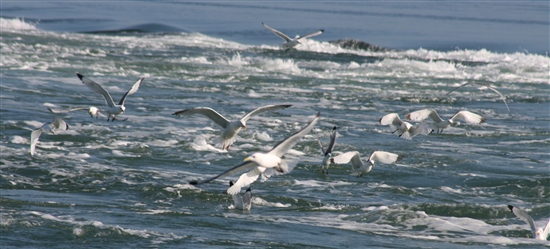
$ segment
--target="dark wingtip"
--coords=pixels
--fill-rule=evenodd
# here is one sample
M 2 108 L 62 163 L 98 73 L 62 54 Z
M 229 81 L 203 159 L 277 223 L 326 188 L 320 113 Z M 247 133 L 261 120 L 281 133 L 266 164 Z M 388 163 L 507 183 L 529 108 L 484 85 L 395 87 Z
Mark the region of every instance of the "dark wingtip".
M 79 78 L 81 81 L 84 76 L 79 73 L 76 73 L 76 74 Z
M 200 183 L 198 181 L 194 180 L 192 181 L 190 181 L 189 184 L 192 185 L 197 185 Z
M 316 117 L 320 117 L 321 113 L 320 111 L 319 111 L 316 116 Z
M 233 180 L 232 182 L 230 179 L 229 184 L 230 187 L 234 185 Z
M 333 131 L 337 129 L 337 126 L 334 126 L 332 130 L 333 130 Z
M 321 33 L 322 32 L 326 31 L 324 29 L 320 29 Z
M 513 212 L 513 208 L 515 208 L 511 205 L 508 205 L 508 209 L 512 212 Z
M 249 188 L 251 187 L 247 188 L 246 192 L 251 192 L 251 188 Z

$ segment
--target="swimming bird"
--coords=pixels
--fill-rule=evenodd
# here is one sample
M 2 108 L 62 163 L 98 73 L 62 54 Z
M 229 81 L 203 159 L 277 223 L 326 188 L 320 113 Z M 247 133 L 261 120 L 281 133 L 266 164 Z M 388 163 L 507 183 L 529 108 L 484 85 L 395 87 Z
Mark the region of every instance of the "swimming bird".
M 429 117 L 434 121 L 437 128 L 437 133 L 441 133 L 444 129 L 449 127 L 452 123 L 453 124 L 455 119 L 460 119 L 468 123 L 476 124 L 480 124 L 486 122 L 486 119 L 479 115 L 468 111 L 463 110 L 458 112 L 449 119 L 447 120 L 443 120 L 434 109 L 424 109 L 418 111 L 412 112 L 406 115 L 407 119 L 419 122 Z
M 510 110 L 508 104 L 507 104 L 505 96 L 493 86 L 487 83 L 471 82 L 467 82 L 463 84 L 446 93 L 446 95 L 448 95 L 454 91 L 460 88 L 469 84 L 477 86 L 479 90 L 485 90 L 489 89 L 494 92 L 498 94 L 503 101 L 506 106 L 508 111 L 510 112 Z
M 95 117 L 96 119 L 101 115 L 102 115 L 100 111 L 97 107 L 93 106 L 89 106 L 91 107 L 86 107 L 72 108 L 61 110 L 55 110 L 49 107 L 47 109 L 51 112 L 55 114 L 62 114 L 75 111 L 82 110 L 87 110 L 89 115 L 93 118 Z
M 364 164 L 361 159 L 359 151 L 354 151 L 350 152 L 347 152 L 343 154 L 336 156 L 332 158 L 332 162 L 338 164 L 345 164 L 351 161 L 353 170 L 357 177 L 361 177 L 365 173 L 369 173 L 372 169 L 376 161 L 378 161 L 387 164 L 395 163 L 398 160 L 399 156 L 393 153 L 382 151 L 375 151 L 369 156 L 368 161 L 369 164 Z
M 426 123 L 421 123 L 413 125 L 408 122 L 401 120 L 397 113 L 391 113 L 386 115 L 379 119 L 379 123 L 382 125 L 389 125 L 393 133 L 397 133 L 399 137 L 410 140 L 415 136 L 419 134 L 427 135 L 431 133 L 434 129 L 433 125 Z
M 199 114 L 203 115 L 209 118 L 224 129 L 220 139 L 222 143 L 222 148 L 226 150 L 233 144 L 236 139 L 237 134 L 239 133 L 241 129 L 247 130 L 246 122 L 253 116 L 269 111 L 273 111 L 290 107 L 291 105 L 267 105 L 258 108 L 246 114 L 240 119 L 231 121 L 226 118 L 222 115 L 213 109 L 208 107 L 200 107 L 194 108 L 178 111 L 172 114 L 177 116 Z
M 35 148 L 39 138 L 42 133 L 56 134 L 57 129 L 58 130 L 65 130 L 69 129 L 69 125 L 62 119 L 56 116 L 52 122 L 50 123 L 43 124 L 40 128 L 35 130 L 31 132 L 30 149 L 30 154 L 33 155 L 35 154 Z
M 330 141 L 326 150 L 324 150 L 324 148 L 320 140 L 318 140 L 321 150 L 324 156 L 324 157 L 321 164 L 323 174 L 329 174 L 328 168 L 330 164 L 330 159 L 332 156 L 332 152 L 334 148 L 337 135 L 337 128 L 335 125 L 332 130 L 332 132 L 330 136 Z
M 129 95 L 133 94 L 138 91 L 140 85 L 145 78 L 141 78 L 132 86 L 130 90 L 126 92 L 120 100 L 118 104 L 116 104 L 111 96 L 102 86 L 78 73 L 76 74 L 82 82 L 84 84 L 91 90 L 102 95 L 105 100 L 108 107 L 105 111 L 108 113 L 108 117 L 107 121 L 111 120 L 114 121 L 117 115 L 124 113 L 126 109 L 124 105 L 126 99 Z
M 537 228 L 534 221 L 531 216 L 522 210 L 518 208 L 511 205 L 508 205 L 508 207 L 512 213 L 529 224 L 531 231 L 533 235 L 533 238 L 540 240 L 547 240 L 548 235 L 550 231 L 550 221 L 548 222 L 544 228 Z
M 250 211 L 251 207 L 251 188 L 249 187 L 243 195 L 238 194 L 231 195 L 234 203 L 233 205 L 236 209 L 240 209 L 246 211 Z M 234 185 L 234 184 L 231 180 L 229 184 L 230 187 Z
M 240 172 L 249 171 L 242 174 L 232 187 L 228 188 L 227 193 L 233 195 L 239 193 L 241 188 L 250 184 L 257 180 L 258 176 L 265 173 L 269 170 L 274 170 L 280 173 L 286 173 L 290 172 L 289 164 L 284 160 L 282 158 L 301 138 L 311 131 L 320 118 L 320 111 L 313 120 L 306 126 L 297 132 L 278 143 L 272 149 L 266 153 L 261 152 L 257 152 L 244 159 L 244 162 L 218 175 L 205 180 L 199 181 L 195 180 L 188 183 L 192 185 L 198 185 L 210 182 L 216 179 L 225 177 L 236 174 Z
M 282 45 L 285 50 L 285 52 L 301 43 L 301 40 L 319 35 L 323 33 L 325 31 L 322 29 L 314 32 L 304 36 L 300 36 L 298 35 L 293 39 L 292 39 L 288 36 L 280 31 L 277 30 L 269 26 L 262 22 L 262 24 L 265 28 L 269 30 L 282 39 L 286 41 Z

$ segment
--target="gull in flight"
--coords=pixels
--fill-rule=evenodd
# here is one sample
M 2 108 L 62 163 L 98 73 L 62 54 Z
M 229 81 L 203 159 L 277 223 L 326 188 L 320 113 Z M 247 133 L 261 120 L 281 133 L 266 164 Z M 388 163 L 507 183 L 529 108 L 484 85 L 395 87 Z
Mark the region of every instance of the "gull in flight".
M 386 164 L 390 164 L 394 163 L 399 159 L 398 155 L 393 153 L 382 151 L 375 151 L 369 156 L 368 161 L 369 164 L 364 164 L 361 159 L 358 151 L 354 151 L 350 152 L 347 152 L 343 154 L 336 156 L 331 159 L 333 163 L 338 164 L 345 164 L 351 161 L 352 165 L 353 173 L 357 177 L 361 177 L 365 173 L 369 173 L 372 169 L 376 161 L 381 162 Z
M 506 99 L 504 95 L 493 86 L 487 83 L 469 82 L 467 82 L 455 88 L 447 93 L 445 94 L 447 95 L 460 88 L 469 84 L 477 86 L 479 90 L 485 90 L 489 89 L 498 94 L 503 101 L 506 106 L 508 111 L 510 112 L 510 110 L 506 101 Z
M 105 111 L 108 113 L 108 117 L 107 121 L 111 120 L 114 121 L 117 115 L 124 113 L 126 109 L 124 105 L 126 99 L 129 95 L 133 94 L 138 91 L 140 85 L 145 78 L 141 78 L 132 86 L 130 90 L 126 92 L 120 100 L 118 104 L 116 104 L 111 96 L 102 86 L 78 73 L 76 74 L 82 82 L 84 84 L 91 90 L 102 95 L 105 100 L 108 107 Z
M 292 39 L 288 36 L 280 31 L 277 30 L 269 26 L 262 22 L 262 24 L 265 28 L 269 30 L 284 40 L 286 42 L 282 45 L 285 50 L 285 52 L 301 43 L 301 40 L 304 39 L 316 36 L 321 34 L 325 31 L 322 29 L 314 32 L 310 34 L 304 36 L 300 36 L 298 35 L 293 39 Z
M 55 114 L 62 114 L 74 111 L 83 110 L 87 110 L 90 117 L 94 118 L 95 116 L 96 120 L 99 116 L 103 116 L 102 115 L 100 111 L 97 107 L 91 106 L 87 108 L 86 107 L 72 108 L 61 110 L 55 110 L 51 108 L 48 107 L 47 109 L 51 112 Z
M 412 112 L 406 115 L 406 118 L 410 120 L 419 122 L 429 117 L 434 121 L 437 128 L 437 133 L 441 133 L 444 129 L 448 127 L 455 122 L 454 119 L 460 119 L 468 123 L 476 124 L 480 124 L 486 122 L 486 119 L 479 115 L 468 111 L 463 110 L 458 112 L 449 119 L 447 120 L 443 120 L 434 109 L 424 109 L 418 111 Z
M 330 160 L 332 156 L 332 152 L 334 148 L 337 135 L 337 128 L 335 125 L 332 130 L 332 132 L 330 136 L 330 141 L 326 150 L 324 148 L 320 140 L 318 140 L 321 150 L 324 156 L 324 157 L 321 164 L 322 168 L 322 172 L 325 174 L 329 174 L 328 168 L 330 164 Z
M 209 118 L 224 129 L 224 130 L 220 139 L 222 143 L 222 148 L 226 150 L 233 144 L 236 139 L 236 136 L 240 131 L 242 129 L 246 130 L 246 122 L 253 116 L 260 114 L 264 112 L 271 111 L 288 108 L 293 105 L 267 105 L 258 108 L 244 115 L 241 119 L 232 121 L 229 120 L 219 113 L 212 108 L 204 107 L 200 107 L 178 111 L 172 114 L 177 116 L 199 114 L 203 115 Z
M 257 152 L 244 159 L 244 162 L 218 175 L 208 179 L 200 181 L 193 180 L 188 184 L 197 185 L 207 183 L 219 178 L 221 178 L 236 174 L 240 172 L 249 171 L 242 174 L 232 187 L 228 188 L 227 193 L 231 195 L 238 194 L 243 186 L 248 186 L 255 181 L 256 181 L 259 176 L 267 174 L 270 171 L 276 171 L 280 173 L 289 173 L 291 169 L 286 161 L 281 158 L 303 137 L 311 131 L 320 118 L 320 111 L 311 122 L 300 130 L 277 144 L 269 151 L 267 153 Z
M 511 205 L 508 205 L 508 207 L 512 213 L 529 224 L 531 231 L 533 235 L 533 238 L 540 240 L 547 240 L 548 235 L 550 231 L 550 221 L 548 222 L 544 228 L 537 228 L 531 216 L 522 210 L 518 208 Z
M 391 113 L 386 115 L 379 119 L 379 123 L 382 125 L 389 125 L 393 133 L 397 133 L 399 137 L 410 140 L 415 136 L 419 134 L 427 135 L 431 133 L 434 129 L 433 125 L 424 122 L 414 125 L 413 125 L 408 122 L 401 120 L 397 113 Z
M 42 133 L 56 134 L 55 132 L 58 130 L 65 130 L 69 129 L 69 125 L 62 119 L 56 116 L 53 122 L 44 124 L 38 129 L 35 130 L 31 132 L 30 154 L 33 155 L 35 154 L 35 148 L 39 138 Z
M 246 211 L 250 211 L 251 207 L 251 200 L 252 196 L 251 195 L 251 191 L 250 186 L 243 195 L 237 194 L 239 193 L 231 195 L 234 203 L 233 205 L 236 209 L 240 209 Z M 230 187 L 234 185 L 234 184 L 231 180 L 229 184 Z

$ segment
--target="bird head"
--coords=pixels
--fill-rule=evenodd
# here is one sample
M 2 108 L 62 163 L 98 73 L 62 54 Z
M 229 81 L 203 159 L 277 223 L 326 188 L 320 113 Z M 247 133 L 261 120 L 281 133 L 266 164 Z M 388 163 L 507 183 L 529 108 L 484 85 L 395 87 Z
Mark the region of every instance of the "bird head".
M 126 107 L 122 105 L 123 106 L 120 106 L 121 111 L 122 109 L 122 113 L 124 113 L 126 108 L 124 108 Z
M 241 128 L 246 131 L 247 127 L 246 128 L 246 123 L 241 121 L 240 122 Z
M 89 114 L 92 118 L 95 117 L 97 118 L 99 114 L 99 109 L 95 107 L 91 106 L 93 107 L 90 107 L 88 112 Z

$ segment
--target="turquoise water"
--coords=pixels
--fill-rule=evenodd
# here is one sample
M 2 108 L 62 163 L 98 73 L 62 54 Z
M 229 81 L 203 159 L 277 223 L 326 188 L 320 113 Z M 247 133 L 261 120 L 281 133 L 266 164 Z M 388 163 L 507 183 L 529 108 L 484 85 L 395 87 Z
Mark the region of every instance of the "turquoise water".
M 1 247 L 170 248 L 364 248 L 480 248 L 510 246 L 517 248 L 549 247 L 548 242 L 532 240 L 528 225 L 511 214 L 505 205 L 511 204 L 527 210 L 541 227 L 550 217 L 550 129 L 548 33 L 548 3 L 503 4 L 415 3 L 348 3 L 344 4 L 274 3 L 164 3 L 160 2 L 46 3 L 3 3 L 1 22 L 1 159 L 0 163 Z M 288 153 L 300 162 L 291 173 L 252 183 L 253 202 L 251 212 L 230 209 L 232 198 L 223 193 L 235 176 L 194 187 L 187 182 L 214 176 L 242 162 L 245 157 L 257 151 L 265 151 L 309 122 L 319 110 L 322 121 Z M 106 118 L 92 119 L 84 111 L 62 115 L 71 128 L 56 135 L 42 134 L 35 157 L 29 155 L 30 132 L 53 119 L 47 108 L 104 106 L 101 96 L 88 90 L 76 76 L 76 71 L 103 85 L 117 101 L 139 77 L 146 77 L 139 91 L 126 100 L 126 121 L 106 122 Z M 401 116 L 425 108 L 435 109 L 445 118 L 464 108 L 487 118 L 486 124 L 455 124 L 440 134 L 420 135 L 408 141 L 398 137 L 377 121 L 385 114 L 395 112 Z M 365 159 L 374 149 L 397 153 L 403 158 L 395 164 L 377 163 L 371 172 L 360 178 L 352 177 L 350 165 L 331 165 L 328 177 L 320 172 L 321 154 L 317 139 L 326 144 L 333 125 L 340 127 L 335 152 L 359 151 Z M 201 106 L 212 107 L 233 120 L 258 106 L 270 104 L 293 104 L 290 108 L 252 118 L 228 153 L 215 143 L 222 130 L 205 117 L 178 117 L 171 115 L 174 111 Z M 324 27 L 325 33 L 307 41 L 287 53 L 278 49 L 281 40 L 261 26 L 261 21 L 290 34 L 305 34 Z M 470 80 L 492 84 L 507 97 L 510 113 L 497 94 L 468 86 L 446 96 L 447 92 Z M 355 39 L 346 45 L 334 42 L 346 38 Z M 291 13 L 292 19 L 276 18 L 283 13 Z M 368 50 L 370 43 L 386 49 Z

